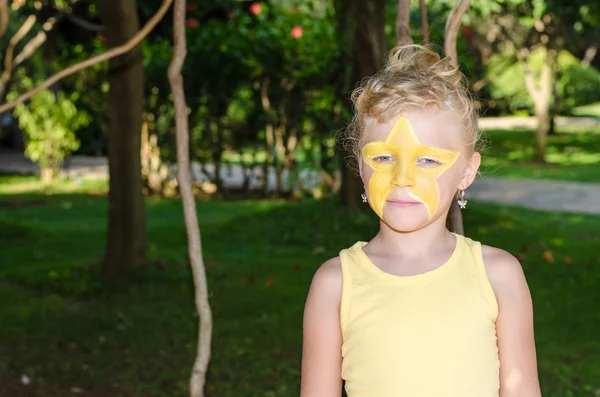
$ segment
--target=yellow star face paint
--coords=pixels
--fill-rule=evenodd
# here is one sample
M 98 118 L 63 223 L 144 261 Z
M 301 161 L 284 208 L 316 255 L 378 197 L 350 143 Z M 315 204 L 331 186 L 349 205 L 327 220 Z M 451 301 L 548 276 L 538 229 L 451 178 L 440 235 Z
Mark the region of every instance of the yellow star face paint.
M 439 201 L 439 192 L 437 179 L 455 163 L 460 156 L 460 152 L 421 145 L 409 121 L 405 117 L 400 117 L 384 142 L 370 142 L 362 148 L 363 159 L 374 171 L 369 182 L 369 198 L 375 212 L 383 219 L 383 209 L 389 194 L 393 191 L 394 186 L 407 187 L 411 197 L 425 205 L 431 220 L 436 211 Z

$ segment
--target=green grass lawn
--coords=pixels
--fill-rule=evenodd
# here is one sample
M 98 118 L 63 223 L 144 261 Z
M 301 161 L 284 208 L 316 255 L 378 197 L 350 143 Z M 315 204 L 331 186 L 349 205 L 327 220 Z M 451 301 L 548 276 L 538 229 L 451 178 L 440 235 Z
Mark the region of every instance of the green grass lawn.
M 558 135 L 548 136 L 547 164 L 541 165 L 533 162 L 534 152 L 534 131 L 525 129 L 503 130 L 486 130 L 487 150 L 483 151 L 483 158 L 481 171 L 484 176 L 501 177 L 514 179 L 525 178 L 560 180 L 600 183 L 600 128 L 565 128 L 558 129 Z
M 82 388 L 84 396 L 107 397 L 171 397 L 186 396 L 187 382 L 195 350 L 197 319 L 194 313 L 192 286 L 186 256 L 186 238 L 179 200 L 147 198 L 149 264 L 139 275 L 117 282 L 99 279 L 97 266 L 102 257 L 105 239 L 106 198 L 95 193 L 98 185 L 65 185 L 47 190 L 47 194 L 36 193 L 37 185 L 26 178 L 0 178 L 0 375 L 0 396 L 21 397 L 65 397 Z M 308 201 L 289 203 L 270 201 L 234 202 L 200 201 L 198 205 L 214 318 L 213 356 L 207 386 L 207 396 L 298 396 L 300 374 L 302 309 L 312 275 L 320 263 L 359 239 L 369 239 L 377 230 L 376 218 L 369 212 L 348 212 L 331 201 Z M 600 217 L 542 212 L 470 202 L 464 218 L 468 236 L 520 255 L 534 299 L 541 383 L 546 397 L 597 396 L 600 388 L 600 341 L 598 337 L 600 286 Z M 19 378 L 25 374 L 33 380 L 29 386 L 19 385 Z M 12 194 L 19 186 L 21 194 Z

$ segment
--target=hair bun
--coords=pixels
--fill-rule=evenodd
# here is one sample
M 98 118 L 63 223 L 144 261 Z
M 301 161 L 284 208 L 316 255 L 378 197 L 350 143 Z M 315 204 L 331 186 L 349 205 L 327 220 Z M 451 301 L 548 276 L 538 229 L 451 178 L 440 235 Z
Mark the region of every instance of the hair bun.
M 435 76 L 439 77 L 454 86 L 459 86 L 463 84 L 464 76 L 456 66 L 452 65 L 451 59 L 447 57 L 443 58 L 435 51 L 430 48 L 421 45 L 411 44 L 412 45 L 399 46 L 394 48 L 389 52 L 388 61 L 383 73 L 410 73 L 427 71 Z

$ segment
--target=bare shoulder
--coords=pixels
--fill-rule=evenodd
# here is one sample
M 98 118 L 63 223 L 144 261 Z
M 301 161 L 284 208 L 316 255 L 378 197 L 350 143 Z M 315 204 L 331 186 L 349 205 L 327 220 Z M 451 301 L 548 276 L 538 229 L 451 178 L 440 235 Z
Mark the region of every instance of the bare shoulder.
M 519 290 L 528 289 L 522 267 L 518 259 L 508 252 L 504 250 L 486 245 L 482 245 L 482 250 L 485 269 L 489 280 L 497 296 L 507 293 L 515 292 Z
M 507 267 L 512 268 L 516 267 L 521 268 L 521 266 L 517 258 L 508 252 L 502 249 L 486 245 L 482 245 L 482 250 L 484 262 L 487 270 L 493 270 L 498 267 L 503 268 Z
M 311 324 L 318 326 L 328 319 L 334 319 L 336 324 L 335 329 L 339 328 L 339 317 L 338 313 L 341 302 L 342 288 L 342 271 L 340 258 L 336 257 L 329 260 L 322 264 L 315 273 L 312 280 L 305 305 L 304 318 L 304 324 L 310 328 Z
M 311 293 L 318 293 L 319 295 L 323 295 L 340 298 L 342 287 L 342 275 L 341 260 L 339 256 L 330 259 L 323 263 L 316 272 L 311 283 Z

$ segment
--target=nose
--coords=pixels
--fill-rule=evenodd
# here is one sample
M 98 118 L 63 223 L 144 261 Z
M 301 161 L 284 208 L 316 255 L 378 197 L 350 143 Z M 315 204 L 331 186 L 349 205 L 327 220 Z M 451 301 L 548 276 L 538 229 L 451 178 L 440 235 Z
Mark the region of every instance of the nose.
M 401 159 L 397 164 L 392 182 L 392 184 L 401 187 L 410 187 L 414 186 L 414 177 L 415 169 L 414 165 L 409 162 L 408 159 Z

